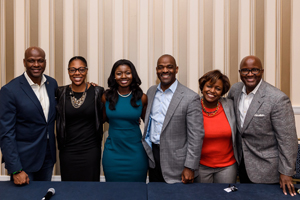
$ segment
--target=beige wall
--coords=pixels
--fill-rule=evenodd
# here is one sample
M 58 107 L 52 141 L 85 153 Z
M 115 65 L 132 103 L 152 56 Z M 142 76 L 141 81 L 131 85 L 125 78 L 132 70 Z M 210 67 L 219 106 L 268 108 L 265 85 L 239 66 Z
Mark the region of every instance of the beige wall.
M 136 66 L 142 81 L 142 88 L 145 93 L 150 86 L 157 83 L 155 68 L 157 58 L 164 53 L 173 54 L 179 66 L 178 80 L 198 93 L 198 79 L 206 72 L 213 69 L 219 69 L 230 77 L 232 84 L 239 81 L 238 68 L 239 62 L 244 56 L 252 54 L 259 56 L 263 62 L 265 69 L 264 79 L 284 91 L 291 99 L 295 111 L 298 131 L 300 127 L 300 93 L 298 87 L 300 83 L 300 66 L 300 42 L 299 38 L 300 32 L 300 0 L 295 0 L 0 0 L 0 87 L 25 71 L 22 62 L 24 51 L 27 47 L 35 45 L 42 47 L 46 51 L 47 65 L 46 74 L 56 78 L 60 86 L 70 83 L 67 73 L 67 62 L 73 55 L 81 55 L 87 58 L 89 65 L 88 81 L 93 81 L 107 88 L 107 80 L 113 63 L 121 58 L 130 59 Z M 4 169 L 0 174 L 5 174 Z

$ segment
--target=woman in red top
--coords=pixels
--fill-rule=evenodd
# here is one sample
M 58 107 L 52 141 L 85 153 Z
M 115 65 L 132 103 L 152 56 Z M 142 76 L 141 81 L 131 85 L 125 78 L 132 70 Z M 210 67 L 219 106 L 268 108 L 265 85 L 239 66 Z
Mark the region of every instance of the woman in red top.
M 218 70 L 214 70 L 207 73 L 199 79 L 199 85 L 202 95 L 201 102 L 203 113 L 203 119 L 205 134 L 202 149 L 199 170 L 199 175 L 196 179 L 197 182 L 206 183 L 235 183 L 237 172 L 237 162 L 236 164 L 237 152 L 235 143 L 236 125 L 236 121 L 233 104 L 233 100 L 224 98 L 222 96 L 227 93 L 230 87 L 230 83 L 228 77 L 224 75 Z

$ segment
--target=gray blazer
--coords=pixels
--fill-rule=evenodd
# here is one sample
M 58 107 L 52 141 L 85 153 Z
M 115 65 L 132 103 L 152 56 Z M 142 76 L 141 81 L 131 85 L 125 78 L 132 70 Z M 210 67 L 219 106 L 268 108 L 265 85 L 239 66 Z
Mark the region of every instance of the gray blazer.
M 194 177 L 198 176 L 198 170 L 204 134 L 203 123 L 203 119 L 200 98 L 198 94 L 178 82 L 178 85 L 168 108 L 163 125 L 160 138 L 160 158 L 162 173 L 164 180 L 168 183 L 172 183 L 181 182 L 181 174 L 185 166 L 186 167 L 195 170 Z M 149 167 L 153 168 L 155 167 L 155 163 L 151 147 L 148 144 L 145 140 L 145 137 L 147 133 L 149 121 L 149 116 L 151 111 L 154 98 L 157 89 L 157 85 L 153 85 L 147 92 L 148 100 L 148 105 L 145 117 L 145 128 L 142 142 L 149 159 Z
M 251 103 L 245 118 L 243 128 L 241 128 L 240 114 L 238 109 L 240 98 L 244 84 L 240 82 L 233 85 L 229 93 L 228 97 L 234 100 L 235 109 L 237 120 L 237 143 L 239 162 L 244 155 L 245 167 L 250 180 L 255 183 L 278 183 L 280 173 L 289 176 L 295 175 L 295 166 L 297 154 L 297 137 L 295 125 L 294 113 L 289 98 L 282 92 L 278 89 L 264 81 L 263 80 Z
M 225 114 L 230 126 L 232 133 L 232 141 L 234 153 L 234 156 L 238 164 L 239 164 L 237 149 L 236 144 L 236 120 L 234 108 L 233 101 L 230 99 L 221 97 L 220 100 L 219 100 L 222 105 Z M 203 98 L 202 96 L 201 99 Z

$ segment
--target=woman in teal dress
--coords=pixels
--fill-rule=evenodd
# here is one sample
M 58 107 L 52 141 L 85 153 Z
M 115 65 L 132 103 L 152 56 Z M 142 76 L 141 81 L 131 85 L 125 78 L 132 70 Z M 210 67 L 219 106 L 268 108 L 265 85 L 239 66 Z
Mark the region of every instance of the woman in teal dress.
M 145 182 L 146 180 L 148 165 L 148 158 L 141 142 L 142 135 L 139 125 L 140 118 L 144 120 L 147 104 L 147 96 L 142 91 L 140 87 L 141 81 L 132 62 L 128 60 L 123 59 L 116 62 L 113 66 L 108 82 L 109 88 L 102 97 L 102 101 L 105 105 L 105 109 L 103 111 L 104 118 L 109 124 L 109 135 L 105 143 L 102 163 L 105 177 L 107 182 Z

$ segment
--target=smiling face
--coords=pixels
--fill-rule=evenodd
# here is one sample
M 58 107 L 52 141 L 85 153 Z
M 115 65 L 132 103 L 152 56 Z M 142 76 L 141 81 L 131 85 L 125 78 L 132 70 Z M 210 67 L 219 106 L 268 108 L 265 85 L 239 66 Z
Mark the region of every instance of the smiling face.
M 37 47 L 31 47 L 33 48 L 28 48 L 25 53 L 25 57 L 23 60 L 24 67 L 26 68 L 26 71 L 28 75 L 34 83 L 40 84 L 42 77 L 42 75 L 45 69 L 46 65 L 45 54 L 43 50 Z
M 264 71 L 262 68 L 260 60 L 257 57 L 253 56 L 248 56 L 243 59 L 240 66 L 240 70 L 245 69 L 251 70 L 254 69 L 258 69 L 260 70 L 258 74 L 254 74 L 251 72 L 245 75 L 240 72 L 240 77 L 243 82 L 245 85 L 247 94 L 248 94 L 255 89 L 255 88 L 259 83 L 262 78 L 263 73 Z
M 178 67 L 177 67 L 175 59 L 172 56 L 168 55 L 162 55 L 158 60 L 156 69 L 157 75 L 161 83 L 161 89 L 164 91 L 170 87 L 175 81 L 176 79 L 176 75 L 178 72 Z
M 205 106 L 209 108 L 213 108 L 217 106 L 218 100 L 221 98 L 223 89 L 223 84 L 222 80 L 218 79 L 213 85 L 211 81 L 207 81 L 204 85 L 202 92 L 203 94 L 203 98 Z
M 125 88 L 130 86 L 132 82 L 132 73 L 131 68 L 127 65 L 120 65 L 116 68 L 115 73 L 115 79 L 119 87 Z
M 71 80 L 73 85 L 79 86 L 85 83 L 85 81 L 88 69 L 85 69 L 86 67 L 85 63 L 79 59 L 76 59 L 72 61 L 69 66 L 69 71 L 68 71 L 70 79 Z M 73 71 L 74 71 L 75 69 L 75 73 L 70 72 Z M 83 70 L 84 69 L 86 70 Z

